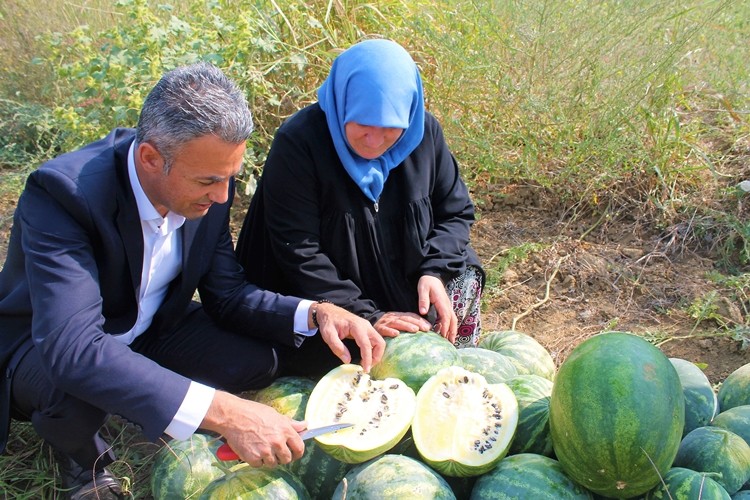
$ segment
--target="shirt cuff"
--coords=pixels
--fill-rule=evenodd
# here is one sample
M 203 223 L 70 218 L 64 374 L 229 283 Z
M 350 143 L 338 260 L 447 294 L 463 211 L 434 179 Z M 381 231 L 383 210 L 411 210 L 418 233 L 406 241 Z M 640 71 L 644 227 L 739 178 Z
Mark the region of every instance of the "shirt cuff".
M 164 432 L 173 438 L 179 440 L 186 440 L 196 431 L 205 417 L 212 402 L 215 394 L 215 389 L 197 382 L 191 381 L 186 395 L 181 405 L 176 414 Z
M 317 328 L 308 329 L 308 322 L 309 310 L 314 302 L 306 299 L 302 299 L 297 307 L 294 318 L 294 332 L 305 337 L 313 336 L 317 332 Z

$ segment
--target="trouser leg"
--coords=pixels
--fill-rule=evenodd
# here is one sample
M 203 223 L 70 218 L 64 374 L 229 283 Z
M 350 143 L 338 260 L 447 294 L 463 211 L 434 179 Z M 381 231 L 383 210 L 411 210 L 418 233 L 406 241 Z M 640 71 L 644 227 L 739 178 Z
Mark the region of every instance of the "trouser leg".
M 446 290 L 458 319 L 458 331 L 454 345 L 458 348 L 476 346 L 481 332 L 481 319 L 480 315 L 481 297 L 483 286 L 483 273 L 476 266 L 468 266 L 465 272 L 446 284 Z
M 171 331 L 160 334 L 149 333 L 138 338 L 131 346 L 133 350 L 153 360 L 162 366 L 198 382 L 233 393 L 238 393 L 267 386 L 278 376 L 279 365 L 277 352 L 280 348 L 269 342 L 224 330 L 213 321 L 198 304 L 193 304 L 190 313 L 177 322 Z
M 12 384 L 12 413 L 16 418 L 30 420 L 37 433 L 56 450 L 75 460 L 85 470 L 99 470 L 114 461 L 114 455 L 110 447 L 99 434 L 99 430 L 109 416 L 102 410 L 57 389 L 46 376 L 42 361 L 36 348 L 32 347 L 19 363 L 14 373 Z

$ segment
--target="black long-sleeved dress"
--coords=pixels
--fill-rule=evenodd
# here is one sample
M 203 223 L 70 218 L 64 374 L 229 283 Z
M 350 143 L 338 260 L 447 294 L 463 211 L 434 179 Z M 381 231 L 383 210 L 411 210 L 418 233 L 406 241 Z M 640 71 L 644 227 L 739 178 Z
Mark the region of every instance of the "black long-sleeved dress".
M 444 283 L 464 272 L 470 264 L 481 268 L 478 258 L 469 245 L 470 228 L 474 221 L 474 208 L 456 162 L 449 150 L 438 122 L 431 114 L 426 113 L 424 138 L 416 150 L 389 174 L 380 199 L 373 203 L 348 176 L 336 153 L 322 108 L 316 103 L 299 111 L 280 127 L 275 137 L 256 192 L 252 200 L 237 242 L 237 254 L 251 282 L 274 291 L 314 299 L 326 299 L 374 322 L 386 311 L 417 312 L 417 282 L 422 275 L 438 276 Z

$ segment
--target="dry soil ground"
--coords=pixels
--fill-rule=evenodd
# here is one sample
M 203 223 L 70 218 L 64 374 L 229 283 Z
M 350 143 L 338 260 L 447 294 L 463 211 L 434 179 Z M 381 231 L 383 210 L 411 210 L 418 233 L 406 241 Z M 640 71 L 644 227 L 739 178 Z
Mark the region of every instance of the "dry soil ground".
M 657 344 L 668 356 L 686 359 L 701 364 L 712 383 L 720 382 L 731 372 L 750 361 L 750 349 L 746 349 L 747 337 L 721 333 L 715 320 L 698 322 L 687 311 L 689 305 L 715 292 L 717 308 L 715 315 L 719 321 L 731 326 L 747 325 L 750 318 L 742 317 L 750 304 L 740 304 L 708 276 L 716 264 L 708 257 L 681 247 L 676 252 L 671 232 L 658 232 L 639 224 L 636 217 L 609 224 L 593 220 L 571 221 L 553 202 L 545 201 L 534 186 L 502 186 L 490 193 L 474 197 L 481 212 L 472 232 L 473 244 L 488 271 L 514 248 L 529 244 L 542 244 L 542 249 L 508 268 L 501 277 L 499 287 L 486 294 L 483 330 L 512 329 L 532 335 L 550 351 L 558 364 L 581 341 L 603 330 L 624 330 L 642 334 Z

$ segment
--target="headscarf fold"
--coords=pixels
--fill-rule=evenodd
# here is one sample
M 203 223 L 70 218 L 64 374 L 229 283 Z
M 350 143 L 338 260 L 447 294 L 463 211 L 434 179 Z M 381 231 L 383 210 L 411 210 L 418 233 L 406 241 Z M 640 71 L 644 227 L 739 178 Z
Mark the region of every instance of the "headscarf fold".
M 406 50 L 397 43 L 387 40 L 369 40 L 355 44 L 343 52 L 334 60 L 329 75 L 318 90 L 319 104 L 325 113 L 328 126 L 338 155 L 346 171 L 368 198 L 377 202 L 390 171 L 397 166 L 421 143 L 424 132 L 424 110 L 423 89 L 418 67 Z M 398 140 L 380 157 L 370 160 L 361 157 L 355 153 L 346 139 L 345 124 L 355 122 L 362 125 L 404 129 Z

